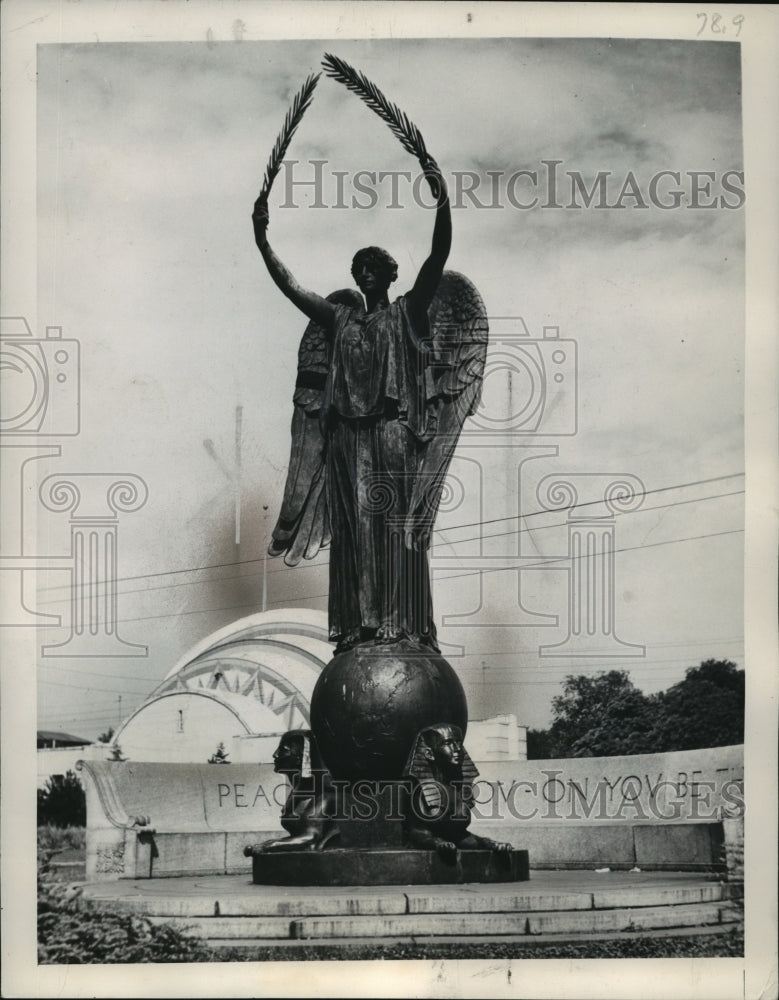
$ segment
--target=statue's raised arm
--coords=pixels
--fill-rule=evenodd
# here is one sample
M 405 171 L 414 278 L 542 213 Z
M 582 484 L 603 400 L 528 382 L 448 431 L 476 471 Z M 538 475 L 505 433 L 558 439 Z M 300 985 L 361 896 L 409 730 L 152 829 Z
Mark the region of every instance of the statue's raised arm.
M 430 254 L 421 267 L 414 285 L 408 296 L 409 305 L 413 312 L 421 316 L 427 313 L 438 288 L 450 252 L 452 239 L 452 227 L 450 205 L 446 183 L 436 161 L 428 155 L 420 158 L 420 163 L 437 204 L 435 221 Z
M 269 222 L 268 200 L 271 188 L 292 139 L 312 99 L 320 74 L 311 74 L 295 96 L 285 118 L 284 124 L 271 153 L 265 171 L 260 194 L 254 205 L 252 219 L 256 244 L 273 280 L 287 298 L 291 301 L 310 319 L 326 326 L 333 325 L 333 312 L 329 303 L 320 296 L 300 286 L 269 245 L 267 237 Z
M 302 287 L 272 249 L 268 241 L 267 234 L 269 215 L 267 200 L 261 194 L 255 203 L 252 218 L 256 243 L 272 279 L 286 297 L 311 320 L 327 328 L 331 328 L 334 320 L 334 309 L 326 299 Z

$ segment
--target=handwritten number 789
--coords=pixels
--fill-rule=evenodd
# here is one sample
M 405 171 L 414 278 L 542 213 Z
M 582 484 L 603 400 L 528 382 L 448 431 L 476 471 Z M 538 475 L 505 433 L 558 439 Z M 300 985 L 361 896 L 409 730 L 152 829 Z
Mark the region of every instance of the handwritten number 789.
M 713 13 L 709 14 L 702 12 L 695 15 L 701 20 L 701 24 L 696 36 L 699 36 L 705 32 L 708 26 L 709 32 L 713 34 L 726 34 L 729 26 L 735 28 L 735 37 L 739 36 L 745 17 L 741 15 L 734 16 L 728 23 L 719 13 Z

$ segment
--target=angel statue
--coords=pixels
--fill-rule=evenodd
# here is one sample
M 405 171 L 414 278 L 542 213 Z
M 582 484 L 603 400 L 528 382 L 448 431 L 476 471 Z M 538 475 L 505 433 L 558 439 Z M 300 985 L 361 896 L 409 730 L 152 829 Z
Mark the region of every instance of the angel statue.
M 412 846 L 437 852 L 442 859 L 450 863 L 456 862 L 458 849 L 493 850 L 505 858 L 511 853 L 513 845 L 473 834 L 468 831 L 474 800 L 473 783 L 479 773 L 463 745 L 462 734 L 458 727 L 444 724 L 425 728 L 417 736 L 406 767 L 406 776 L 412 779 L 411 806 L 406 819 L 406 837 Z
M 464 275 L 444 270 L 453 238 L 447 184 L 414 125 L 365 78 L 342 61 L 328 55 L 325 61 L 326 72 L 355 91 L 390 124 L 405 146 L 416 155 L 437 204 L 430 251 L 410 290 L 391 301 L 388 290 L 397 277 L 397 264 L 388 252 L 375 246 L 357 250 L 350 271 L 359 291 L 348 289 L 323 296 L 300 286 L 269 244 L 268 179 L 253 209 L 254 238 L 270 276 L 282 292 L 309 320 L 299 347 L 290 461 L 283 502 L 268 551 L 294 565 L 330 544 L 329 589 L 329 633 L 337 654 L 362 643 L 390 643 L 405 638 L 438 651 L 430 591 L 429 542 L 450 461 L 463 422 L 479 403 L 488 328 L 484 306 L 478 291 Z M 316 78 L 310 78 L 291 111 L 279 142 L 282 151 L 310 98 Z
M 296 850 L 321 850 L 340 835 L 332 818 L 334 798 L 331 779 L 318 754 L 315 737 L 309 730 L 291 730 L 283 735 L 273 756 L 275 773 L 286 775 L 291 783 L 291 788 L 282 811 L 281 824 L 288 836 L 244 847 L 244 856 L 270 852 Z

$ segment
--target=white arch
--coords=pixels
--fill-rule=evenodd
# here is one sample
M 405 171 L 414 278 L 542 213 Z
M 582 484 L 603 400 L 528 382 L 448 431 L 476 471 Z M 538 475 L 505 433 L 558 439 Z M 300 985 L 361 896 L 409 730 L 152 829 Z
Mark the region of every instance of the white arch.
M 298 636 L 321 641 L 327 649 L 327 657 L 324 662 L 328 661 L 332 655 L 332 647 L 328 642 L 327 616 L 325 612 L 302 608 L 283 608 L 253 614 L 240 619 L 205 637 L 188 650 L 177 662 L 164 678 L 163 683 L 194 661 L 209 652 L 234 642 L 268 636 Z
M 254 614 L 238 620 L 199 641 L 183 655 L 141 705 L 120 726 L 116 738 L 119 742 L 138 725 L 144 712 L 155 712 L 163 699 L 173 696 L 201 696 L 217 703 L 234 716 L 239 728 L 247 734 L 260 735 L 281 730 L 299 725 L 308 726 L 311 695 L 319 675 L 332 656 L 333 648 L 327 640 L 327 619 L 324 613 L 307 609 L 286 608 Z

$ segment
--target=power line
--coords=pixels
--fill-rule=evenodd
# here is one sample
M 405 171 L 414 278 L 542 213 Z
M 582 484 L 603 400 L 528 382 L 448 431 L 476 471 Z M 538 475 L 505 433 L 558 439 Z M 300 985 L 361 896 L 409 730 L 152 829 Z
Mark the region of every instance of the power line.
M 49 686 L 64 687 L 72 690 L 99 691 L 113 694 L 117 694 L 121 693 L 143 697 L 144 695 L 136 691 L 129 691 L 126 689 L 110 688 L 106 688 L 90 685 L 81 685 L 58 682 L 47 680 L 43 678 L 38 678 L 38 684 Z
M 743 534 L 744 529 L 734 529 L 725 531 L 710 533 L 694 536 L 688 536 L 678 539 L 671 539 L 663 541 L 619 548 L 611 550 L 613 554 L 663 546 L 685 542 L 694 541 L 735 534 Z M 572 562 L 588 558 L 588 553 L 584 552 L 579 556 L 559 556 L 543 557 L 538 563 L 521 566 L 516 568 L 529 569 L 545 569 L 555 563 Z M 446 577 L 446 580 L 458 579 L 467 576 L 476 575 L 482 573 L 507 571 L 513 568 L 504 566 L 496 568 L 486 567 L 482 569 L 471 570 Z M 452 557 L 454 563 L 458 557 Z M 466 562 L 469 557 L 462 557 Z M 491 557 L 481 557 L 487 560 Z M 452 570 L 458 568 L 453 565 Z M 444 568 L 441 572 L 448 572 Z
M 241 566 L 253 565 L 263 561 L 267 557 L 263 555 L 252 559 L 232 561 L 187 568 L 121 577 L 116 577 L 116 583 L 195 573 L 215 569 L 231 568 Z M 467 527 L 475 527 L 515 520 L 527 519 L 569 509 L 565 507 L 547 509 L 473 522 L 468 522 L 435 530 L 436 534 L 457 530 Z M 643 491 L 640 495 L 644 496 L 732 479 L 745 476 L 743 472 L 720 476 Z M 732 493 L 715 495 L 690 501 L 678 501 L 667 506 L 718 498 L 722 496 L 736 495 L 745 491 L 736 491 Z M 601 499 L 584 502 L 574 505 L 579 508 L 601 504 L 605 501 Z M 55 586 L 41 588 L 41 592 L 68 589 L 68 585 L 54 585 Z M 628 513 L 648 512 L 657 508 L 639 508 Z M 619 496 L 621 500 L 629 499 L 640 494 L 633 493 Z M 568 522 L 560 522 L 559 525 L 551 525 L 547 527 L 562 526 Z M 285 570 L 271 570 L 271 575 Z M 468 541 L 473 539 L 462 539 Z M 312 566 L 308 568 L 319 568 Z M 130 593 L 136 591 L 125 591 Z
M 254 572 L 224 577 L 215 577 L 120 591 L 121 596 L 139 593 L 144 594 L 159 590 L 171 590 L 181 587 L 205 586 L 241 580 L 252 581 L 259 579 L 259 574 Z M 442 546 L 459 545 L 472 541 L 482 541 L 494 538 L 534 533 L 541 531 L 564 527 L 570 522 L 565 521 L 528 528 L 521 528 L 490 534 L 482 534 L 433 544 Z M 643 513 L 733 496 L 744 495 L 744 490 L 735 491 L 657 505 L 625 513 Z M 303 570 L 321 570 L 329 568 L 327 560 L 311 564 L 268 571 L 269 576 L 287 573 L 292 569 L 297 573 Z M 462 525 L 436 529 L 436 533 L 454 531 L 471 525 Z M 69 584 L 45 589 L 50 591 L 71 589 Z M 63 598 L 39 602 L 43 605 L 60 603 Z M 532 515 L 528 514 L 498 519 L 503 521 Z
M 454 530 L 464 527 L 474 527 L 482 525 L 523 518 L 529 518 L 567 510 L 574 506 L 580 508 L 604 504 L 604 499 L 600 498 L 596 500 L 587 501 L 570 505 L 533 511 L 526 514 L 511 515 L 504 517 L 466 523 L 448 528 L 436 529 L 437 531 Z M 645 496 L 730 479 L 744 476 L 744 473 L 736 473 L 717 477 L 643 491 L 639 494 L 635 493 L 620 494 L 618 498 L 621 502 L 639 496 Z M 638 513 L 657 508 L 646 508 L 640 507 L 625 513 Z M 680 501 L 677 503 L 682 503 L 690 501 Z M 674 506 L 674 503 L 666 506 Z M 560 522 L 564 524 L 568 522 Z
M 620 656 L 611 652 L 605 651 L 601 654 L 594 650 L 592 656 L 601 655 L 603 660 L 613 660 L 621 665 L 614 669 L 653 669 L 656 664 L 685 663 L 690 663 L 691 656 L 658 659 L 654 658 Z M 517 656 L 513 651 L 506 652 L 494 651 L 468 651 L 466 655 L 468 659 L 477 657 L 481 659 L 502 656 Z M 545 670 L 571 670 L 573 663 L 563 664 L 549 664 L 537 668 Z M 489 667 L 490 670 L 522 670 L 526 668 L 522 665 L 494 665 Z M 463 664 L 463 670 L 482 670 L 481 666 L 474 664 Z M 527 656 L 538 658 L 538 651 L 528 651 Z M 574 659 L 581 661 L 581 657 L 569 657 L 569 661 Z M 608 665 L 604 664 L 597 669 L 606 669 Z M 625 660 L 630 660 L 630 664 L 625 664 Z
M 556 528 L 566 527 L 571 522 L 567 521 L 527 528 L 513 529 L 509 531 L 477 535 L 438 544 L 460 545 L 471 541 L 481 540 L 525 534 L 535 534 L 540 531 Z M 635 511 L 625 512 L 632 514 L 649 512 L 668 509 L 693 503 L 698 503 L 708 500 L 740 495 L 744 495 L 745 490 L 728 493 L 712 495 L 704 497 L 658 505 L 646 508 L 641 508 Z M 445 528 L 440 531 L 457 530 L 453 528 Z
M 142 675 L 138 674 L 133 675 L 113 674 L 107 674 L 102 672 L 90 671 L 68 667 L 62 667 L 51 664 L 39 664 L 37 669 L 42 669 L 55 670 L 59 673 L 74 673 L 99 677 L 107 680 L 116 679 L 133 680 L 142 681 L 147 680 L 153 682 L 158 678 L 159 672 L 153 676 Z
M 117 619 L 121 623 L 126 623 L 187 616 L 253 608 L 257 606 L 255 602 L 247 604 L 231 605 L 212 608 L 173 612 L 166 614 Z M 619 548 L 613 550 L 614 554 L 713 538 L 743 533 L 745 529 L 733 529 L 727 531 L 710 533 L 657 542 Z M 449 574 L 443 579 L 450 580 L 487 573 L 507 571 L 512 567 L 501 567 L 495 568 L 487 566 L 483 568 L 457 573 L 457 565 L 450 568 L 435 567 L 438 572 Z M 587 558 L 587 553 L 577 557 L 563 556 L 545 557 L 535 564 L 525 565 L 516 569 L 548 569 L 555 563 L 571 562 L 581 558 Z M 317 594 L 309 594 L 296 597 L 289 597 L 269 602 L 269 606 L 282 606 L 303 601 L 310 601 L 327 598 L 328 594 L 324 592 Z M 456 562 L 457 557 L 452 557 L 452 563 Z M 481 557 L 487 560 L 491 557 Z

